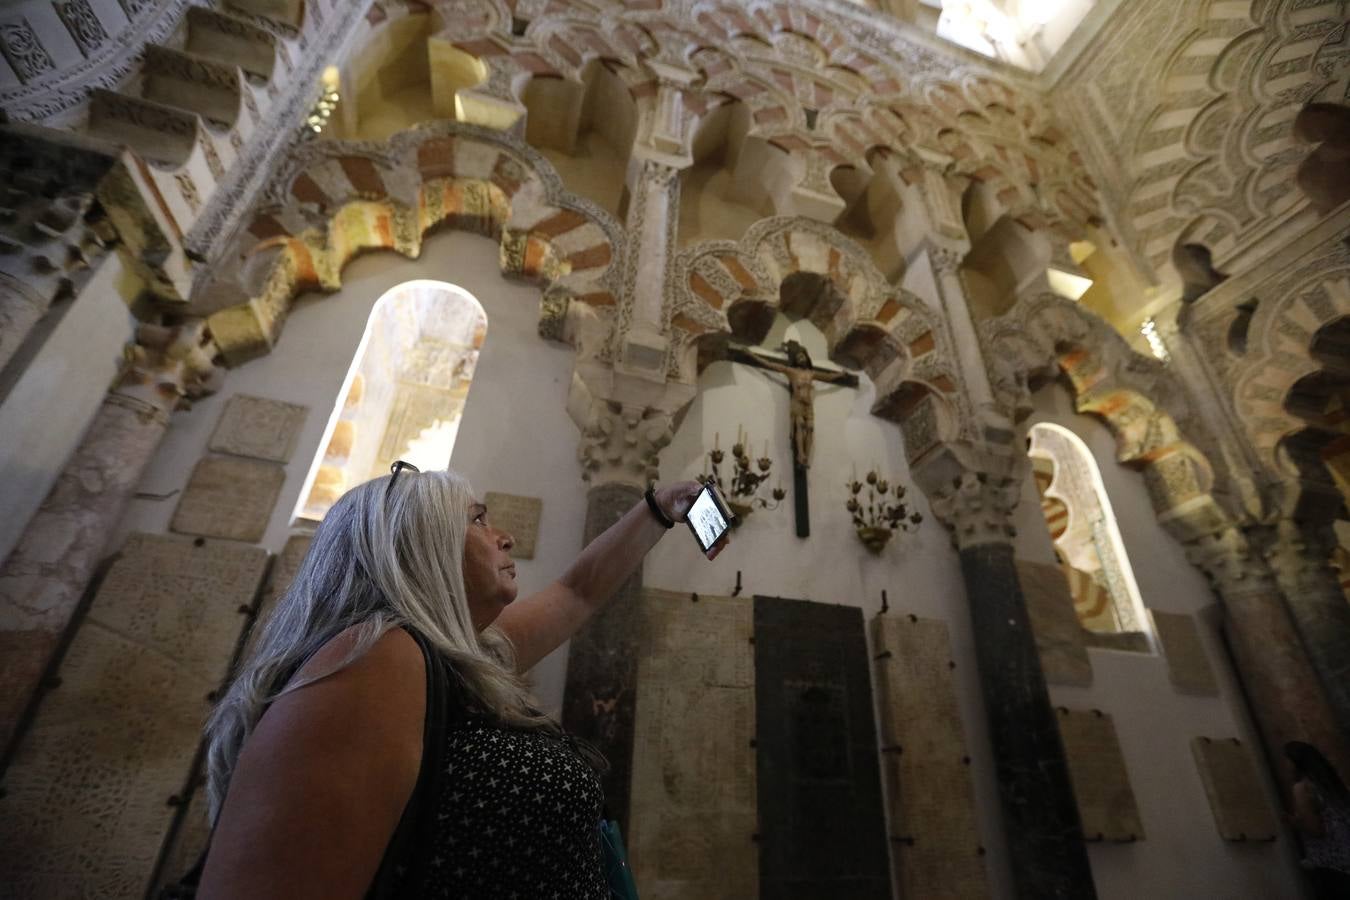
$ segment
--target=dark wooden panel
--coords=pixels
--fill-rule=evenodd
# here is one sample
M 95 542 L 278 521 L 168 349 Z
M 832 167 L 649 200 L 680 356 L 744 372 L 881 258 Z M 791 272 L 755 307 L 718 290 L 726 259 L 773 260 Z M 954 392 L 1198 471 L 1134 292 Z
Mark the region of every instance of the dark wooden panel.
M 860 609 L 777 598 L 754 598 L 757 770 L 760 832 L 760 897 L 764 900 L 815 900 L 838 897 L 853 900 L 881 900 L 891 897 L 877 747 L 863 618 Z

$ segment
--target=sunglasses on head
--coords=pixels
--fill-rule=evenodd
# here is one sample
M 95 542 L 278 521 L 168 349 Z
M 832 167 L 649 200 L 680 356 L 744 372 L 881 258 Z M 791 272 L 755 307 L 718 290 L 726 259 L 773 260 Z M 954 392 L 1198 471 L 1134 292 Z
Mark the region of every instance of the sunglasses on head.
M 404 469 L 409 470 L 414 473 L 420 473 L 420 469 L 416 466 L 403 460 L 397 460 L 391 466 L 391 472 L 392 476 L 386 488 L 386 496 L 387 496 L 398 476 Z

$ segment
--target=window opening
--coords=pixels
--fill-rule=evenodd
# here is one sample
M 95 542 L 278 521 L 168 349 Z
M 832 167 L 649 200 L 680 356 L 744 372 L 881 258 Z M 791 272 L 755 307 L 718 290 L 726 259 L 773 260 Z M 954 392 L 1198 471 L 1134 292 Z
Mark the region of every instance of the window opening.
M 1095 638 L 1090 644 L 1151 653 L 1154 648 L 1151 627 L 1095 460 L 1081 438 L 1064 427 L 1049 423 L 1038 423 L 1029 430 L 1029 454 L 1043 512 L 1061 568 L 1067 578 L 1079 623 Z
M 386 473 L 394 459 L 405 459 L 423 470 L 445 468 L 450 460 L 464 406 L 487 329 L 487 317 L 478 301 L 461 287 L 440 281 L 418 280 L 401 283 L 383 294 L 373 307 L 302 492 L 294 517 L 320 521 L 345 490 Z

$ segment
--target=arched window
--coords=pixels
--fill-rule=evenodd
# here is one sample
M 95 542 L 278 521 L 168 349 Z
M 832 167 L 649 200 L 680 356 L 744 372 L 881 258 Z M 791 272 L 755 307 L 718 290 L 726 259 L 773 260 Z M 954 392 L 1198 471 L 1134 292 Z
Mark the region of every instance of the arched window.
M 1085 630 L 1098 635 L 1117 635 L 1121 638 L 1102 640 L 1103 645 L 1127 649 L 1151 650 L 1153 644 L 1150 626 L 1100 473 L 1089 449 L 1077 435 L 1058 424 L 1038 423 L 1029 430 L 1029 453 L 1045 519 L 1058 557 L 1069 583 L 1078 619 Z
M 375 304 L 345 380 L 296 509 L 295 517 L 320 520 L 346 489 L 387 472 L 393 460 L 403 459 L 423 469 L 443 468 L 448 464 L 478 357 L 486 335 L 487 316 L 474 296 L 458 286 L 438 281 L 418 280 L 403 283 L 387 291 Z

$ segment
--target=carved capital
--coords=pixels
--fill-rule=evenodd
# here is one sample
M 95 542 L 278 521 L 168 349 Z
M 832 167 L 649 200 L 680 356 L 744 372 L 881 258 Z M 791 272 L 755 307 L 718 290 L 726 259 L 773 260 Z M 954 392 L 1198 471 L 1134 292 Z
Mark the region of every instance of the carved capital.
M 1331 565 L 1331 554 L 1336 545 L 1332 535 L 1311 523 L 1299 523 L 1291 519 L 1282 519 L 1273 526 L 1254 536 L 1254 542 L 1260 546 L 1261 555 L 1277 578 L 1286 588 L 1302 593 L 1325 589 L 1333 575 Z
M 954 544 L 961 548 L 991 543 L 1011 543 L 1016 533 L 1011 517 L 1020 497 L 1020 479 L 1006 475 L 995 475 L 984 472 L 967 471 L 953 479 L 949 486 L 938 489 L 929 494 L 931 509 L 938 519 L 952 530 Z
M 1274 589 L 1270 570 L 1245 535 L 1237 527 L 1231 527 L 1200 537 L 1185 544 L 1187 559 L 1203 571 L 1216 591 L 1222 596 L 1227 597 L 1238 594 L 1270 591 Z
M 928 252 L 931 263 L 935 272 L 940 275 L 955 273 L 960 267 L 964 259 L 965 254 L 959 249 L 936 245 L 930 245 Z
M 135 343 L 126 345 L 124 352 L 127 366 L 112 392 L 123 397 L 143 402 L 150 407 L 170 411 L 190 400 L 215 392 L 223 382 L 224 370 L 215 363 L 220 354 L 203 319 L 187 324 L 171 327 L 142 323 L 137 329 Z
M 673 424 L 669 416 L 649 407 L 626 407 L 614 402 L 604 402 L 593 407 L 588 421 L 583 425 L 578 454 L 583 470 L 582 478 L 592 484 L 621 483 L 644 486 L 659 476 L 659 453 L 670 441 L 673 435 Z

